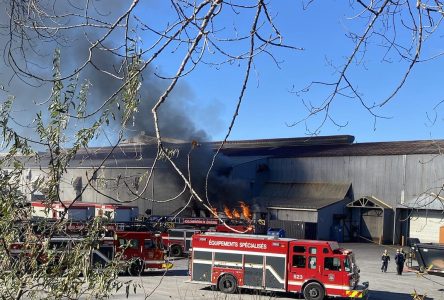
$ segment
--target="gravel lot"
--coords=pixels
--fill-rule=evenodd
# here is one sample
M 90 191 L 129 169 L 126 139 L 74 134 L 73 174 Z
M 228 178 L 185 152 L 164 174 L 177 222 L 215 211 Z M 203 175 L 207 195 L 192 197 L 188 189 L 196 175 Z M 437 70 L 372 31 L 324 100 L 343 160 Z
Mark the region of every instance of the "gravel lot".
M 361 282 L 366 281 L 370 282 L 370 290 L 369 299 L 382 300 L 403 300 L 412 299 L 411 295 L 415 290 L 420 294 L 426 294 L 427 299 L 444 299 L 444 277 L 430 276 L 419 276 L 414 272 L 404 272 L 402 276 L 396 275 L 396 267 L 394 260 L 395 248 L 390 246 L 382 246 L 371 244 L 343 244 L 342 247 L 351 249 L 355 252 L 357 263 L 361 270 Z M 186 282 L 189 278 L 187 274 L 188 259 L 181 259 L 174 261 L 174 268 L 164 276 L 160 273 L 145 274 L 139 278 L 121 277 L 125 281 L 132 279 L 140 285 L 135 295 L 132 290 L 128 299 L 144 299 L 149 295 L 148 299 L 224 299 L 299 299 L 297 295 L 286 293 L 268 294 L 255 291 L 244 291 L 240 294 L 232 295 L 228 295 L 213 291 L 207 286 L 192 284 Z M 389 266 L 387 273 L 381 273 L 380 268 L 380 257 L 384 249 L 388 249 L 392 260 Z M 115 295 L 112 299 L 126 299 L 124 291 Z

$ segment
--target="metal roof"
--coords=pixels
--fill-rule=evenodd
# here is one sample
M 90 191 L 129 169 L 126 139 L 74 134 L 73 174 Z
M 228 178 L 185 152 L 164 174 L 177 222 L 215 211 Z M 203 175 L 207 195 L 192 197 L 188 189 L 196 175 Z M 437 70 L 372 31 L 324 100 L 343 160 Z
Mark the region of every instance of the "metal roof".
M 295 209 L 320 209 L 342 200 L 346 198 L 351 188 L 351 183 L 334 183 L 316 182 L 306 183 L 284 182 L 266 182 L 259 197 L 256 198 L 257 203 L 262 203 L 267 207 Z
M 251 140 L 247 140 L 225 141 L 223 149 L 259 148 L 271 148 L 286 147 L 290 146 L 295 147 L 295 146 L 324 145 L 328 145 L 351 144 L 354 140 L 354 136 L 348 135 L 336 135 L 332 136 L 314 136 L 310 137 L 288 138 L 262 139 Z M 206 143 L 212 145 L 213 149 L 219 147 L 222 141 Z
M 334 139 L 331 137 L 331 143 L 321 143 L 314 141 L 308 140 L 304 143 L 292 143 L 290 140 L 276 144 L 269 142 L 266 143 L 259 139 L 256 144 L 253 140 L 249 144 L 241 143 L 237 147 L 235 142 L 224 148 L 222 152 L 226 155 L 231 156 L 244 156 L 257 155 L 281 157 L 324 157 L 347 156 L 372 156 L 395 155 L 430 154 L 442 154 L 444 150 L 444 140 L 401 141 L 393 142 L 355 143 L 348 143 L 344 142 L 334 143 Z
M 403 155 L 418 154 L 441 154 L 444 147 L 444 140 L 407 141 L 393 142 L 359 143 L 353 143 L 355 137 L 348 135 L 331 136 L 302 138 L 286 138 L 255 140 L 227 141 L 221 152 L 225 155 L 233 157 L 249 157 L 260 158 L 273 156 L 278 157 L 325 157 Z M 114 148 L 113 153 L 109 155 L 113 147 L 92 147 L 87 149 L 80 149 L 74 159 L 70 161 L 70 168 L 97 166 L 101 164 L 103 159 L 108 158 L 103 167 L 148 167 L 152 166 L 157 150 L 157 144 L 153 139 L 145 138 L 136 140 L 141 143 L 123 143 Z M 222 142 L 208 142 L 198 143 L 194 141 L 186 142 L 177 140 L 165 139 L 164 147 L 179 152 L 178 159 L 186 161 L 186 155 L 193 149 L 192 153 L 204 151 L 211 156 Z M 28 167 L 46 167 L 49 161 L 47 153 L 40 153 L 41 161 L 37 162 L 31 157 L 22 157 Z M 157 167 L 163 167 L 160 162 Z
M 444 211 L 444 197 L 440 193 L 440 187 L 433 189 L 437 191 L 435 192 L 429 191 L 425 193 L 405 199 L 404 203 L 398 204 L 398 208 L 403 208 L 423 210 L 439 210 Z

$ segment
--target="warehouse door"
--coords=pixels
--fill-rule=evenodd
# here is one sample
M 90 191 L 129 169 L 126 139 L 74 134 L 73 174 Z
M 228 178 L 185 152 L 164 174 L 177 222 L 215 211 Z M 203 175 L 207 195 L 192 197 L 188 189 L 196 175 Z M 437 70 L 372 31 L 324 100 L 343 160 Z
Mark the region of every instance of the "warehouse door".
M 441 211 L 429 211 L 415 211 L 411 213 L 410 220 L 410 227 L 409 234 L 411 238 L 418 238 L 422 243 L 427 242 L 439 243 L 439 237 L 440 227 L 444 225 L 444 221 L 443 216 Z
M 384 237 L 384 224 L 387 226 L 394 226 L 390 224 L 390 220 L 385 218 L 385 211 L 388 210 L 392 211 L 392 208 L 384 202 L 374 196 L 365 196 L 353 201 L 346 205 L 353 210 L 359 209 L 358 213 L 352 214 L 357 222 L 359 219 L 359 235 L 363 240 L 380 242 L 383 243 L 388 241 L 389 237 Z M 386 230 L 387 236 L 390 232 Z
M 378 242 L 382 238 L 384 221 L 383 214 L 383 210 L 377 209 L 374 209 L 366 211 L 362 214 L 362 218 L 360 232 L 361 236 L 365 239 L 372 240 Z

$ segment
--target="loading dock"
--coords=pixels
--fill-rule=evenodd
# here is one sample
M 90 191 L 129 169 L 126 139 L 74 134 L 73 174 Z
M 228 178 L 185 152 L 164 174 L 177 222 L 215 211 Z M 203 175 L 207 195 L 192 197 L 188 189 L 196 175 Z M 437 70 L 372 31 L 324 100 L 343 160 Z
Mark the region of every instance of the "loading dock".
M 357 235 L 361 240 L 368 241 L 372 241 L 380 243 L 392 243 L 393 236 L 394 212 L 392 207 L 374 196 L 365 196 L 347 204 L 347 207 L 351 209 L 351 223 L 354 224 L 357 231 Z

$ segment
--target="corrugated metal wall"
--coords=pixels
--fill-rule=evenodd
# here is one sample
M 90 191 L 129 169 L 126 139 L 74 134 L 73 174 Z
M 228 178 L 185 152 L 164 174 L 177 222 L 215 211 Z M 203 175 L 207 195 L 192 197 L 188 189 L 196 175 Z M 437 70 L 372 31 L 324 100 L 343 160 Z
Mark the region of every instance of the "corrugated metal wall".
M 345 207 L 348 201 L 352 201 L 349 199 L 344 200 L 323 208 L 319 210 L 318 215 L 318 224 L 317 233 L 319 239 L 328 240 L 333 239 L 332 232 L 334 224 L 334 220 L 333 218 L 335 214 L 346 214 Z M 344 234 L 344 228 L 342 228 L 342 234 Z
M 314 223 L 318 222 L 318 212 L 316 211 L 299 210 L 281 209 L 268 209 L 269 215 L 270 220 L 298 221 L 307 222 L 314 222 Z
M 144 215 L 146 209 L 152 209 L 152 214 L 161 215 L 168 215 L 185 205 L 188 199 L 188 193 L 170 201 L 164 201 L 175 197 L 183 190 L 183 185 L 178 184 L 179 180 L 173 174 L 156 170 L 154 177 L 154 200 L 166 202 L 162 203 L 156 203 L 145 199 L 153 199 L 153 186 L 151 182 L 146 186 L 148 169 L 137 168 L 104 168 L 97 173 L 97 178 L 90 183 L 94 187 L 88 186 L 82 196 L 82 201 L 86 202 L 103 203 L 115 203 L 112 198 L 124 201 L 135 200 L 124 204 L 139 207 L 139 213 Z M 75 197 L 76 193 L 72 183 L 76 178 L 81 177 L 83 186 L 87 186 L 88 178 L 92 173 L 92 169 L 71 168 L 64 176 L 60 183 L 61 191 L 61 197 L 63 201 L 72 201 Z M 144 199 L 134 199 L 138 198 L 128 190 L 129 186 L 135 194 L 140 193 Z M 33 178 L 42 173 L 35 170 L 31 170 Z M 95 191 L 95 188 L 104 194 L 113 198 L 107 197 Z
M 297 221 L 279 220 L 273 220 L 269 222 L 269 226 L 273 228 L 281 228 L 285 230 L 285 237 L 291 238 L 304 239 L 317 239 L 317 229 L 318 225 L 315 223 Z
M 343 157 L 313 157 L 291 158 L 269 158 L 270 174 L 271 181 L 318 182 L 352 182 L 355 198 L 369 195 L 373 195 L 392 206 L 416 199 L 423 191 L 437 191 L 444 181 L 444 156 L 428 155 L 412 155 L 404 156 L 365 156 Z

